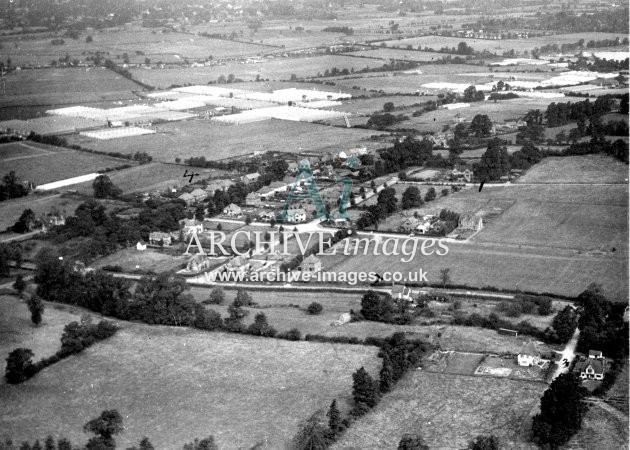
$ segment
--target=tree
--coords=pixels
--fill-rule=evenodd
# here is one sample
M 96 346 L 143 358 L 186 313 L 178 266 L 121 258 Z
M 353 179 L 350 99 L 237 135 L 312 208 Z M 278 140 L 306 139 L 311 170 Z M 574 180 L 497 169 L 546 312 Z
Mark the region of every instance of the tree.
M 478 138 L 485 137 L 489 136 L 491 132 L 493 126 L 492 122 L 488 116 L 484 114 L 478 114 L 474 116 L 471 122 L 469 130 Z
M 571 306 L 566 306 L 564 309 L 557 313 L 552 322 L 552 327 L 560 341 L 564 343 L 568 341 L 572 336 L 578 324 L 577 314 Z
M 253 301 L 251 296 L 248 292 L 243 289 L 237 289 L 237 294 L 234 301 L 234 305 L 237 306 L 249 306 L 251 305 Z
M 316 302 L 312 302 L 308 307 L 307 309 L 308 313 L 312 315 L 316 315 L 320 314 L 323 310 L 323 306 L 320 303 Z
M 27 304 L 30 312 L 32 321 L 36 326 L 40 324 L 42 320 L 42 314 L 44 310 L 44 305 L 41 299 L 38 295 L 34 294 L 27 300 Z
M 267 318 L 264 313 L 257 313 L 254 322 L 248 328 L 248 333 L 254 335 L 261 336 L 272 337 L 276 335 L 276 330 L 268 324 Z
M 394 382 L 393 377 L 393 370 L 392 366 L 391 361 L 388 354 L 385 354 L 383 358 L 382 368 L 381 369 L 379 379 L 379 391 L 382 393 L 386 393 L 390 391 L 392 386 Z
M 21 299 L 24 290 L 26 287 L 26 283 L 24 280 L 23 276 L 20 274 L 18 274 L 15 281 L 12 286 L 18 293 L 18 295 Z
M 395 107 L 393 102 L 386 102 L 383 106 L 383 111 L 387 112 L 391 112 L 394 111 Z
M 472 85 L 470 86 L 464 90 L 464 94 L 463 99 L 464 101 L 469 102 L 483 101 L 485 97 L 483 91 L 477 91 L 475 87 L 475 86 Z
M 215 286 L 212 290 L 207 301 L 207 303 L 214 304 L 219 304 L 219 305 L 223 303 L 225 299 L 225 294 L 223 290 L 220 286 Z
M 34 374 L 35 370 L 32 360 L 34 354 L 30 349 L 24 348 L 17 348 L 11 352 L 6 360 L 6 368 L 5 375 L 6 381 L 10 384 L 18 384 L 28 379 Z
M 198 204 L 195 209 L 195 214 L 194 216 L 197 221 L 203 221 L 205 217 L 205 208 L 203 204 Z
M 334 398 L 331 404 L 326 415 L 328 418 L 328 424 L 330 432 L 334 436 L 340 431 L 341 427 L 341 414 L 337 406 L 336 398 L 335 400 Z
M 367 371 L 362 367 L 352 374 L 353 380 L 353 388 L 352 393 L 355 405 L 360 408 L 363 404 L 369 408 L 375 407 L 378 399 L 376 387 L 374 381 Z
M 418 434 L 404 434 L 400 441 L 398 446 L 398 450 L 429 450 L 429 446 L 425 442 L 423 438 Z
M 121 196 L 122 190 L 115 185 L 107 175 L 99 175 L 93 182 L 92 186 L 93 188 L 95 198 L 117 198 Z
M 83 428 L 85 432 L 94 434 L 97 436 L 91 438 L 86 445 L 87 450 L 115 449 L 115 442 L 113 436 L 122 432 L 123 430 L 123 422 L 122 417 L 117 410 L 103 410 L 100 416 L 87 422 Z
M 458 143 L 463 140 L 469 137 L 469 126 L 463 122 L 459 122 L 455 127 L 453 131 L 455 141 Z
M 389 187 L 380 191 L 378 195 L 377 202 L 382 208 L 386 215 L 390 214 L 396 211 L 396 207 L 397 201 L 395 188 Z
M 297 450 L 323 450 L 328 448 L 327 429 L 322 423 L 322 411 L 316 411 L 313 415 L 301 422 L 298 427 L 298 431 L 292 441 L 292 449 Z
M 451 280 L 450 275 L 450 268 L 445 268 L 440 270 L 440 279 L 444 289 L 448 283 L 449 284 Z
M 544 394 L 541 400 L 540 413 L 533 418 L 532 429 L 534 442 L 541 446 L 546 445 L 550 448 L 556 448 L 566 443 L 581 427 L 583 417 L 588 409 L 582 400 L 587 394 L 587 390 L 583 387 L 577 373 L 563 373 L 554 380 Z
M 420 190 L 415 186 L 410 186 L 403 192 L 401 204 L 402 209 L 408 209 L 421 206 L 423 202 L 421 197 Z
M 499 440 L 496 436 L 492 435 L 478 435 L 474 440 L 469 443 L 467 448 L 470 450 L 500 450 Z
M 477 179 L 481 181 L 488 181 L 497 180 L 508 173 L 510 169 L 509 158 L 506 146 L 503 141 L 495 137 L 488 142 L 488 146 L 479 163 L 474 165 L 474 172 Z
M 195 441 L 191 443 L 185 444 L 181 450 L 218 450 L 218 447 L 214 440 L 214 436 L 208 436 L 208 437 L 200 440 L 195 438 Z
M 24 233 L 29 232 L 35 227 L 36 219 L 34 212 L 30 208 L 24 210 L 16 223 L 12 227 L 13 231 L 17 233 Z
M 427 202 L 434 200 L 436 197 L 436 193 L 435 188 L 431 187 L 426 193 L 425 196 L 424 201 Z

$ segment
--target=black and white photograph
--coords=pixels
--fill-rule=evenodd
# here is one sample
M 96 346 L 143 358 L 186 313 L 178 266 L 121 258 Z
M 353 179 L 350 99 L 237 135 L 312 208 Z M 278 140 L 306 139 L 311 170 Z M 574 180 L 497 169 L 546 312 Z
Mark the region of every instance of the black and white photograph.
M 630 0 L 0 0 L 0 450 L 629 450 L 629 78 Z

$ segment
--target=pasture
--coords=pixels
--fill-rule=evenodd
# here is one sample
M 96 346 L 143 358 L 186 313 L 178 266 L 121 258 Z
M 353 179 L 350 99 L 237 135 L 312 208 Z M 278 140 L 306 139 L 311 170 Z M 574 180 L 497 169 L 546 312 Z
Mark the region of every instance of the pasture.
M 249 154 L 256 151 L 309 152 L 335 152 L 361 145 L 373 147 L 379 144 L 367 139 L 374 133 L 370 130 L 354 129 L 345 129 L 301 122 L 271 120 L 239 125 L 223 125 L 203 120 L 198 120 L 156 125 L 157 134 L 132 137 L 121 140 L 102 141 L 76 135 L 70 136 L 67 140 L 72 144 L 78 144 L 84 147 L 104 152 L 117 151 L 128 153 L 139 151 L 146 152 L 158 161 L 173 162 L 176 157 L 183 159 L 203 156 L 208 160 L 216 160 Z
M 16 222 L 24 210 L 28 208 L 32 210 L 37 217 L 48 214 L 55 210 L 61 212 L 65 217 L 69 214 L 73 214 L 76 209 L 85 199 L 72 195 L 64 195 L 45 193 L 28 194 L 28 196 L 1 202 L 0 205 L 0 229 L 4 230 Z M 90 191 L 93 192 L 90 184 Z
M 544 388 L 544 384 L 510 380 L 431 373 L 422 371 L 414 371 L 406 375 L 381 401 L 376 408 L 356 422 L 331 449 L 358 450 L 395 449 L 404 433 L 419 433 L 431 448 L 465 448 L 470 440 L 480 434 L 493 434 L 499 437 L 504 448 L 528 450 L 537 448 L 527 440 L 532 417 L 536 412 Z
M 33 361 L 38 361 L 43 358 L 51 356 L 58 351 L 61 345 L 60 341 L 64 326 L 73 321 L 79 321 L 81 312 L 74 308 L 45 302 L 45 309 L 42 316 L 42 322 L 38 327 L 32 324 L 29 311 L 24 299 L 11 295 L 0 295 L 0 333 L 2 337 L 0 344 L 0 386 L 6 384 L 4 377 L 6 365 L 6 359 L 12 350 L 22 347 L 31 349 L 34 354 Z
M 563 448 L 570 450 L 576 450 L 596 448 L 607 449 L 628 449 L 628 421 L 627 416 L 621 421 L 621 414 L 612 414 L 598 405 L 591 405 L 583 420 L 582 427 L 569 441 Z M 627 385 L 627 379 L 623 383 Z
M 559 157 L 550 157 L 546 158 L 529 170 L 515 182 L 519 184 L 527 184 L 531 183 L 550 184 L 562 183 L 567 184 L 616 184 L 628 186 L 628 174 L 627 165 L 617 160 L 604 155 L 583 155 L 585 156 Z
M 132 91 L 142 89 L 139 85 L 105 68 L 95 68 L 55 68 L 24 70 L 10 72 L 4 77 L 6 85 L 6 95 L 0 96 L 0 107 L 32 105 L 60 105 L 74 103 L 84 103 L 108 100 L 122 100 L 131 99 L 135 97 Z
M 420 48 L 428 47 L 437 50 L 443 47 L 457 47 L 460 42 L 464 42 L 478 52 L 485 51 L 496 54 L 500 56 L 504 53 L 513 49 L 519 54 L 524 54 L 525 51 L 529 52 L 536 47 L 540 47 L 548 44 L 572 44 L 577 42 L 581 39 L 587 41 L 591 40 L 614 39 L 620 36 L 619 34 L 609 33 L 573 33 L 569 34 L 562 34 L 524 39 L 507 39 L 501 40 L 438 36 L 426 36 L 386 41 L 386 45 L 391 46 L 398 46 L 405 47 L 410 44 L 415 48 L 422 47 Z
M 254 81 L 258 75 L 261 79 L 277 80 L 290 80 L 292 73 L 299 77 L 313 77 L 324 74 L 326 70 L 330 70 L 335 67 L 340 70 L 346 69 L 355 71 L 369 67 L 380 67 L 387 61 L 381 60 L 375 60 L 342 55 L 320 55 L 322 56 L 290 57 L 276 56 L 248 63 L 232 61 L 203 67 L 195 67 L 152 69 L 143 68 L 130 70 L 136 80 L 158 88 L 167 88 L 174 84 L 182 85 L 189 84 L 207 84 L 211 81 L 216 81 L 222 75 L 226 77 L 230 74 L 246 81 Z
M 116 265 L 121 266 L 124 272 L 132 272 L 136 270 L 140 270 L 144 272 L 152 271 L 157 273 L 171 270 L 176 271 L 186 265 L 188 258 L 181 256 L 171 256 L 153 249 L 148 249 L 144 251 L 138 251 L 133 247 L 124 249 L 98 260 L 90 266 L 97 268 L 101 268 L 107 265 Z
M 335 397 L 343 408 L 351 399 L 352 373 L 362 366 L 374 374 L 379 364 L 374 347 L 321 344 L 278 340 L 200 331 L 182 328 L 122 323 L 122 328 L 115 336 L 51 367 L 19 386 L 0 386 L 0 429 L 15 441 L 49 434 L 66 436 L 76 445 L 87 440 L 81 426 L 104 409 L 117 409 L 124 418 L 125 432 L 116 437 L 117 445 L 123 448 L 136 444 L 145 435 L 157 448 L 179 448 L 185 443 L 212 434 L 221 449 L 247 448 L 266 440 L 272 448 L 283 448 L 296 432 L 298 422 L 320 408 L 326 408 Z M 56 406 L 62 397 L 67 407 L 60 411 Z
M 409 61 L 428 62 L 441 60 L 450 54 L 431 52 L 417 51 L 413 51 L 405 49 L 383 48 L 374 48 L 369 50 L 364 50 L 346 53 L 346 54 L 350 56 L 382 59 L 387 60 L 391 59 Z
M 13 142 L 0 145 L 0 159 L 4 173 L 14 171 L 21 180 L 27 180 L 38 185 L 96 172 L 126 164 L 132 164 L 132 161 L 96 154 L 28 142 Z M 27 153 L 23 156 L 16 156 L 25 148 Z M 10 157 L 5 157 L 5 148 L 7 153 Z

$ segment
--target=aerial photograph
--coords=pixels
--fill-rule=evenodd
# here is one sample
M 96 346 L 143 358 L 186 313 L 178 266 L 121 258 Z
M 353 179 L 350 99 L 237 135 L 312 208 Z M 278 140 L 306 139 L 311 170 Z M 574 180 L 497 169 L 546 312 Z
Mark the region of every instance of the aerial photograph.
M 629 450 L 629 175 L 629 0 L 0 0 L 0 450 Z

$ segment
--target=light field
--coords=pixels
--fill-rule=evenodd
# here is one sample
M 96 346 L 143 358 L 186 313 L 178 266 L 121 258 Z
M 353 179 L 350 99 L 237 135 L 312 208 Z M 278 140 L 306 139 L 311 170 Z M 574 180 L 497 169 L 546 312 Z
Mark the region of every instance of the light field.
M 234 126 L 219 125 L 210 121 L 199 120 L 156 125 L 158 134 L 132 137 L 123 140 L 109 141 L 95 140 L 76 135 L 69 137 L 70 143 L 105 152 L 116 151 L 127 153 L 142 151 L 149 153 L 157 161 L 173 162 L 176 157 L 183 159 L 204 156 L 208 160 L 215 160 L 247 154 L 257 151 L 280 151 L 287 152 L 310 151 L 322 152 L 331 151 L 337 153 L 342 150 L 360 145 L 371 147 L 378 143 L 366 140 L 374 133 L 370 130 L 352 129 L 344 129 L 300 122 L 273 120 Z
M 419 433 L 431 448 L 465 448 L 470 440 L 480 434 L 495 434 L 506 448 L 523 450 L 536 448 L 528 439 L 531 418 L 536 412 L 540 397 L 545 389 L 545 384 L 491 378 L 473 377 L 415 371 L 406 375 L 392 391 L 384 397 L 374 410 L 356 422 L 331 449 L 338 450 L 360 449 L 365 450 L 395 448 L 404 433 Z
M 352 373 L 363 365 L 373 374 L 379 363 L 375 347 L 335 345 L 287 341 L 203 332 L 181 328 L 125 324 L 115 336 L 51 367 L 18 387 L 0 387 L 0 428 L 15 441 L 51 433 L 67 436 L 73 443 L 84 444 L 87 436 L 81 431 L 84 423 L 105 409 L 117 409 L 124 418 L 125 432 L 116 437 L 117 445 L 123 448 L 136 444 L 144 436 L 148 436 L 156 448 L 178 448 L 187 442 L 213 434 L 221 449 L 248 448 L 266 439 L 272 448 L 283 448 L 296 431 L 298 422 L 319 408 L 326 408 L 334 397 L 344 407 L 351 399 Z M 54 407 L 62 395 L 67 406 L 62 411 Z

